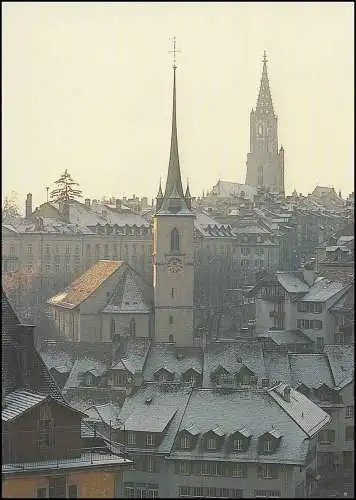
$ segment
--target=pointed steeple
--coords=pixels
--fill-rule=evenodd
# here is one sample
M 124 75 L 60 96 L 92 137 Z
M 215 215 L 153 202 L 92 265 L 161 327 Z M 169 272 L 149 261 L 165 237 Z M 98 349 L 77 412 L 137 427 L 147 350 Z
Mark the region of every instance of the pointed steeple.
M 191 209 L 191 195 L 189 187 L 189 180 L 187 180 L 187 186 L 185 194 L 185 200 L 188 208 Z
M 173 67 L 174 72 L 173 83 L 173 99 L 172 122 L 171 142 L 169 163 L 168 172 L 165 191 L 165 197 L 169 197 L 171 195 L 175 188 L 180 197 L 184 197 L 181 178 L 180 166 L 179 162 L 178 143 L 177 135 L 176 112 L 176 64 Z
M 176 50 L 174 37 L 174 47 L 172 53 L 174 54 L 173 67 L 173 98 L 172 121 L 171 141 L 168 171 L 165 190 L 161 204 L 160 213 L 183 213 L 186 215 L 192 215 L 187 205 L 184 194 L 182 185 L 179 159 L 177 134 L 176 111 L 176 70 L 177 68 L 175 60 Z
M 156 198 L 156 210 L 159 210 L 161 208 L 163 197 L 163 195 L 161 183 L 161 179 L 160 178 L 159 189 Z
M 263 60 L 263 68 L 260 87 L 257 102 L 256 109 L 256 113 L 259 113 L 267 115 L 274 115 L 274 111 L 273 106 L 267 70 L 267 61 L 266 52 L 265 50 Z

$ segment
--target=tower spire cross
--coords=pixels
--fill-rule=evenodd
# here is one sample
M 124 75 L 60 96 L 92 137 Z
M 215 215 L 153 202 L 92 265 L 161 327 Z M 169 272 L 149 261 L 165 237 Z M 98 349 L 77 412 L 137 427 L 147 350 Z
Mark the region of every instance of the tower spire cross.
M 180 49 L 176 49 L 176 38 L 174 35 L 173 40 L 173 50 L 167 52 L 173 54 L 173 69 L 175 70 L 177 68 L 176 63 L 176 53 L 181 52 Z

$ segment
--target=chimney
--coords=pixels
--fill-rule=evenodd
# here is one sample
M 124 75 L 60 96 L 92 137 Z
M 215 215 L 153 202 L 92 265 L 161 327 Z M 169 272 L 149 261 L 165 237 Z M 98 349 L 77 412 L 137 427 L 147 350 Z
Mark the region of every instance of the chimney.
M 286 402 L 290 402 L 290 396 L 291 390 L 290 386 L 287 385 L 284 389 L 283 394 L 283 398 Z
M 303 276 L 304 281 L 311 287 L 313 284 L 316 278 L 316 273 L 315 271 L 310 264 L 306 264 L 302 270 Z
M 90 203 L 90 199 L 86 198 L 88 199 L 85 199 L 85 205 L 88 207 L 90 207 L 91 201 Z
M 31 362 L 32 358 L 31 351 L 34 347 L 34 334 L 35 326 L 27 324 L 17 324 L 17 335 L 19 342 L 20 346 L 20 350 L 19 354 L 22 371 L 23 374 L 25 385 L 27 381 L 27 377 L 31 374 L 32 369 Z
M 116 199 L 115 204 L 116 202 L 116 208 L 117 210 L 121 209 L 121 201 L 120 199 Z
M 30 193 L 28 193 L 26 198 L 25 207 L 25 217 L 27 218 L 31 217 L 32 213 L 32 194 Z

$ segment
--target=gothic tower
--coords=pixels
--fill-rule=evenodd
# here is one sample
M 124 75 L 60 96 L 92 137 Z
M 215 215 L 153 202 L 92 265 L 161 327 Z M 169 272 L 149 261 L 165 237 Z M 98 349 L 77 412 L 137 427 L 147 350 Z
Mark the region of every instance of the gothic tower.
M 260 87 L 255 112 L 252 108 L 250 115 L 250 151 L 247 156 L 247 163 L 246 184 L 254 186 L 267 188 L 272 192 L 284 195 L 284 150 L 282 146 L 278 152 L 278 119 L 274 112 L 268 77 L 266 51 L 263 60 L 263 68 Z
M 184 196 L 181 178 L 178 150 L 176 115 L 176 65 L 173 64 L 173 105 L 171 142 L 169 164 L 164 196 L 160 186 L 157 198 L 156 211 L 153 218 L 153 277 L 155 312 L 155 340 L 161 342 L 175 342 L 177 346 L 189 346 L 193 344 L 194 322 L 194 247 L 193 242 L 194 220 L 195 216 L 189 207 L 191 202 L 189 186 Z

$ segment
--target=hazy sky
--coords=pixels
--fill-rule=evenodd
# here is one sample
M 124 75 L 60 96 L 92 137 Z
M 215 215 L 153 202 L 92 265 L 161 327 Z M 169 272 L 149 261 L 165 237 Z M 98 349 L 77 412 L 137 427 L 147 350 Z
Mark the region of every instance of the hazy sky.
M 3 193 L 17 190 L 22 205 L 26 192 L 32 192 L 35 206 L 46 200 L 46 191 L 66 168 L 80 184 L 86 197 L 99 198 L 104 194 L 118 196 L 135 194 L 152 198 L 156 194 L 160 176 L 165 181 L 170 147 L 172 78 L 171 39 L 175 34 L 181 52 L 177 57 L 177 112 L 180 155 L 183 183 L 189 178 L 192 195 L 199 195 L 220 179 L 244 183 L 246 170 L 246 156 L 249 149 L 249 113 L 256 103 L 262 68 L 262 51 L 267 50 L 269 75 L 274 107 L 279 119 L 279 144 L 285 146 L 285 173 L 286 191 L 311 192 L 315 185 L 333 185 L 345 195 L 353 191 L 354 141 L 354 15 L 352 2 L 318 3 L 237 3 L 154 2 L 150 3 L 2 2 L 2 9 L 2 104 L 3 108 L 2 167 Z

